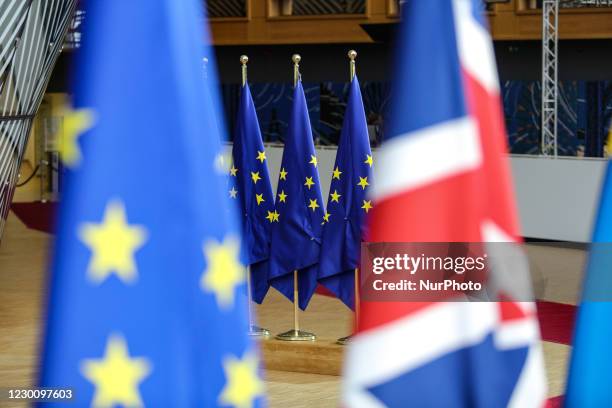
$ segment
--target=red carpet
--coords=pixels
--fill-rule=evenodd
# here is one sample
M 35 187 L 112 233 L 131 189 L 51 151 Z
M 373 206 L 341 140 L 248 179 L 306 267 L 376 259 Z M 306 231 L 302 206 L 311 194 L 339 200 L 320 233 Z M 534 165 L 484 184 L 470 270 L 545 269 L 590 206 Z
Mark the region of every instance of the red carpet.
M 575 320 L 577 307 L 573 305 L 544 301 L 537 301 L 537 307 L 542 339 L 546 341 L 568 345 L 571 345 L 572 341 Z
M 52 233 L 54 229 L 54 225 L 56 206 L 57 206 L 55 202 L 49 202 L 45 203 L 39 202 L 31 202 L 27 203 L 11 203 L 11 209 L 15 214 L 28 228 L 38 230 L 43 232 Z

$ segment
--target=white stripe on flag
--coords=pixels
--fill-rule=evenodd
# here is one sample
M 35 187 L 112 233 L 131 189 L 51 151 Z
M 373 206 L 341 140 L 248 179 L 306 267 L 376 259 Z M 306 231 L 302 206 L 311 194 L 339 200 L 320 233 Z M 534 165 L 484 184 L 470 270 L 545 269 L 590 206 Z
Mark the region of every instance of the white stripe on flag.
M 539 330 L 538 324 L 535 317 L 537 312 L 534 302 L 515 302 L 529 317 L 515 321 L 507 322 L 499 327 L 495 341 L 497 346 L 502 349 L 510 349 L 522 346 L 526 343 L 530 343 L 527 359 L 523 368 L 508 405 L 509 408 L 535 407 L 543 407 L 547 394 L 547 385 L 545 377 Z M 512 265 L 506 265 L 506 270 L 498 270 L 495 274 L 496 281 L 503 289 L 520 299 L 527 298 L 531 293 L 531 281 L 529 275 L 529 266 L 523 253 L 523 262 L 518 265 L 514 261 Z M 482 225 L 483 240 L 487 242 L 511 242 L 515 240 L 491 220 L 486 220 Z M 489 256 L 501 247 L 487 246 Z M 521 250 L 517 247 L 505 247 L 504 250 Z M 519 259 L 515 253 L 510 259 Z M 518 293 L 512 293 L 512 289 L 518 289 Z M 503 267 L 503 263 L 498 265 Z
M 385 382 L 451 352 L 480 342 L 498 326 L 499 318 L 499 306 L 492 302 L 464 302 L 458 301 L 438 303 L 377 328 L 353 336 L 345 361 L 344 371 L 346 391 L 368 387 Z
M 398 136 L 384 143 L 379 151 L 374 170 L 374 179 L 370 193 L 375 200 L 379 201 L 391 195 L 402 193 L 451 176 L 477 168 L 482 163 L 482 153 L 477 129 L 473 120 L 467 117 L 463 117 Z
M 536 340 L 529 348 L 527 359 L 507 407 L 512 408 L 532 407 L 537 408 L 545 406 L 547 395 L 547 384 L 545 374 L 543 370 L 544 365 L 542 348 L 540 342 Z
M 457 45 L 460 62 L 463 68 L 480 83 L 489 92 L 499 93 L 499 85 L 493 46 L 490 35 L 487 29 L 476 20 L 472 12 L 472 4 L 471 0 L 453 0 L 454 17 L 457 36 Z

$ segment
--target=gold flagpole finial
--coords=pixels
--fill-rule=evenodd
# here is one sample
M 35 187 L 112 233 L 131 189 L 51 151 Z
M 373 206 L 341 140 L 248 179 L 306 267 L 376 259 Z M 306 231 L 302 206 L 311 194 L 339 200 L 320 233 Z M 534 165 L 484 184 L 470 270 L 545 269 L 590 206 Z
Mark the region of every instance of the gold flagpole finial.
M 245 86 L 247 82 L 247 64 L 249 59 L 247 55 L 241 55 L 240 58 L 240 62 L 242 65 L 242 86 Z
M 294 87 L 296 86 L 299 79 L 300 79 L 299 64 L 301 60 L 301 56 L 298 54 L 293 54 L 292 59 L 292 60 L 294 64 Z
M 348 53 L 348 57 L 350 61 L 350 80 L 352 81 L 355 76 L 356 70 L 356 65 L 355 60 L 357 56 L 357 52 L 354 50 L 350 50 Z

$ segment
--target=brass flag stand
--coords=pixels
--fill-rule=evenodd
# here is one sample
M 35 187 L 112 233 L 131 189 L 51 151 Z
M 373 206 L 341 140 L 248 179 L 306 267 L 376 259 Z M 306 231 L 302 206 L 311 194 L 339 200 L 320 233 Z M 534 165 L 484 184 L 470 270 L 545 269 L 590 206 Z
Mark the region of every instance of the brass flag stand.
M 252 299 L 251 284 L 251 271 L 248 265 L 246 271 L 247 276 L 248 308 L 248 319 L 249 325 L 247 335 L 255 337 L 264 337 L 266 338 L 270 336 L 270 331 L 264 328 L 258 326 L 254 324 L 252 309 L 252 305 L 253 301 Z M 246 86 L 247 82 L 247 69 L 248 57 L 245 55 L 240 55 L 240 62 L 242 66 L 242 87 Z
M 312 333 L 300 330 L 299 327 L 299 300 L 298 277 L 298 270 L 293 271 L 294 277 L 294 299 L 293 303 L 294 315 L 294 325 L 293 329 L 277 335 L 275 339 L 287 341 L 313 341 L 316 339 L 316 335 Z M 294 64 L 294 87 L 297 86 L 298 80 L 300 79 L 299 66 L 301 59 L 300 54 L 295 54 L 291 57 Z
M 357 327 L 359 320 L 359 280 L 359 270 L 357 267 L 354 272 L 354 297 L 355 317 L 354 315 L 355 323 L 355 328 Z M 350 82 L 354 79 L 356 72 L 356 64 L 355 60 L 357 56 L 357 52 L 354 50 L 350 50 L 348 53 L 350 72 Z M 337 340 L 337 343 L 341 345 L 347 345 L 350 341 L 352 335 L 348 335 L 350 336 L 343 337 Z
M 258 326 L 254 324 L 252 309 L 252 305 L 251 282 L 251 274 L 250 267 L 247 267 L 247 280 L 248 302 L 248 316 L 249 326 L 247 334 L 254 337 L 263 337 L 268 338 L 270 335 L 270 331 L 267 329 Z

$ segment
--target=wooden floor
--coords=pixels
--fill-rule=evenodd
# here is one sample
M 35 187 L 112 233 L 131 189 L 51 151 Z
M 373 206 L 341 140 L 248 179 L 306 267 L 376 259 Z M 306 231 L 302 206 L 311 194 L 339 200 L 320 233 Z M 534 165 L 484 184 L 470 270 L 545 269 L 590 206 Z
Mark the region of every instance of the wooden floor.
M 12 213 L 8 219 L 0 250 L 0 341 L 0 388 L 31 385 L 36 376 L 37 358 L 41 328 L 46 266 L 51 240 L 50 235 L 27 229 Z M 536 247 L 530 247 L 528 251 L 534 276 L 535 289 L 539 298 L 575 304 L 584 263 L 584 252 L 579 250 Z M 268 370 L 265 374 L 268 391 L 269 406 L 274 407 L 289 406 L 293 408 L 304 407 L 338 407 L 340 377 L 334 376 L 285 372 Z M 315 332 L 321 341 L 330 342 L 351 332 L 352 314 L 337 300 L 316 294 L 307 312 L 301 314 L 301 325 L 303 329 Z M 278 293 L 272 291 L 263 305 L 256 308 L 260 324 L 270 329 L 273 334 L 289 329 L 292 324 L 292 305 Z M 549 397 L 563 394 L 567 358 L 571 347 L 545 342 L 543 346 L 549 385 Z

